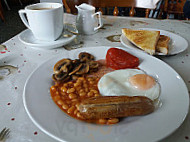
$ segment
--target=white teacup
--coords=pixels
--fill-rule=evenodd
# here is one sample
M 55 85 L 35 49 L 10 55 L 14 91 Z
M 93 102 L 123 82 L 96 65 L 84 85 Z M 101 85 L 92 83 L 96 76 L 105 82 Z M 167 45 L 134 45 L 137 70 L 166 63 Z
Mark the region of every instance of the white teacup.
M 63 5 L 59 3 L 38 3 L 32 5 L 26 6 L 24 10 L 19 10 L 19 14 L 23 23 L 25 24 L 25 26 L 31 30 L 35 38 L 41 40 L 49 41 L 53 41 L 59 38 L 59 37 L 62 33 L 63 29 Z

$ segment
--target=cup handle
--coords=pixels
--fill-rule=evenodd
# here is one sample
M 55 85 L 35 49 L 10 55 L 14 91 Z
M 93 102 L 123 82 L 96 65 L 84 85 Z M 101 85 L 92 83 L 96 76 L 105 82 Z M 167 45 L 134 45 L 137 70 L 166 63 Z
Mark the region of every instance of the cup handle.
M 26 12 L 25 10 L 19 10 L 19 15 L 22 21 L 25 25 L 26 27 L 30 29 L 30 27 L 28 21 L 27 21 L 25 16 Z
M 95 31 L 102 27 L 103 26 L 102 17 L 102 13 L 101 12 L 97 12 L 91 16 L 95 17 L 93 16 L 99 15 L 98 19 L 99 21 L 99 26 L 94 28 L 94 32 Z

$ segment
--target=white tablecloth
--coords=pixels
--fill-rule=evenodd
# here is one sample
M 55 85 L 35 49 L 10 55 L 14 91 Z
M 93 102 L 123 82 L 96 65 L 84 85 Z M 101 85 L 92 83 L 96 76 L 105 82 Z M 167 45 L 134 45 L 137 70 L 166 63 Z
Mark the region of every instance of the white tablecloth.
M 130 28 L 156 28 L 166 30 L 180 35 L 187 39 L 189 44 L 190 45 L 190 21 L 166 20 L 160 20 L 140 18 L 121 17 L 103 16 L 105 27 L 97 33 L 93 35 L 87 36 L 79 36 L 78 41 L 78 45 L 71 44 L 56 49 L 50 50 L 36 50 L 28 47 L 19 41 L 18 35 L 12 38 L 3 44 L 6 45 L 6 49 L 1 49 L 0 54 L 0 64 L 1 68 L 5 65 L 10 65 L 18 68 L 16 71 L 13 67 L 13 72 L 8 75 L 8 70 L 0 70 L 0 74 L 5 77 L 0 79 L 0 129 L 7 127 L 11 129 L 10 137 L 7 140 L 7 142 L 32 142 L 30 141 L 40 142 L 44 141 L 48 142 L 52 142 L 56 141 L 44 133 L 37 127 L 34 125 L 28 116 L 24 108 L 22 96 L 25 82 L 27 78 L 35 68 L 36 68 L 43 62 L 57 55 L 62 53 L 66 49 L 71 50 L 77 48 L 89 47 L 98 46 L 119 46 L 124 47 L 120 42 L 112 42 L 107 39 L 108 36 L 121 34 L 121 28 L 127 27 Z M 187 50 L 180 54 L 174 56 L 166 57 L 160 57 L 163 61 L 167 63 L 179 73 L 184 80 L 189 90 L 190 90 L 190 46 L 189 46 Z M 183 142 L 190 141 L 190 115 L 189 113 L 182 125 L 172 134 L 166 138 L 160 141 L 165 142 Z M 67 14 L 65 14 L 65 22 L 74 24 L 75 20 L 75 16 Z

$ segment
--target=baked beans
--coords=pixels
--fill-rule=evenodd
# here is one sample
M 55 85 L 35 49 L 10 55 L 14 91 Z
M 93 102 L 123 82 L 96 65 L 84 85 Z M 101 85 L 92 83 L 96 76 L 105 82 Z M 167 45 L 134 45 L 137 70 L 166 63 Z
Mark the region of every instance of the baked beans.
M 79 105 L 82 100 L 87 98 L 100 96 L 100 94 L 97 85 L 99 78 L 91 77 L 80 77 L 75 80 L 59 84 L 57 83 L 53 86 L 51 86 L 50 91 L 53 101 L 58 105 L 60 109 L 61 109 L 66 113 L 71 116 L 77 119 L 83 120 L 88 122 L 102 124 L 114 124 L 119 122 L 119 119 L 117 118 L 102 119 L 96 120 L 85 120 L 79 111 Z

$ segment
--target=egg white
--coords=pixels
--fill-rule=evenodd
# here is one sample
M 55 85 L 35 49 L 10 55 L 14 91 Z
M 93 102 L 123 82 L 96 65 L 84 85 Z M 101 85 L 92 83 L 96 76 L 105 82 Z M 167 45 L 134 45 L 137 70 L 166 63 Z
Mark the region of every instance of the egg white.
M 101 78 L 98 83 L 98 88 L 102 96 L 145 96 L 149 98 L 154 101 L 155 100 L 158 98 L 159 98 L 160 92 L 160 86 L 157 81 L 154 86 L 152 88 L 145 90 L 140 90 L 131 85 L 129 81 L 129 78 L 137 74 L 147 74 L 141 70 L 135 69 L 123 69 L 121 70 L 117 70 L 106 74 L 102 77 Z

